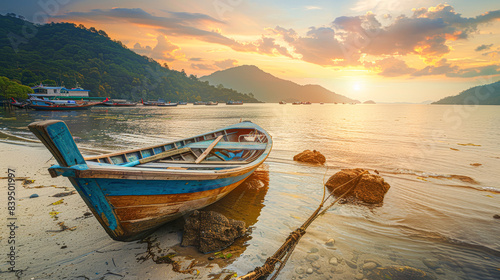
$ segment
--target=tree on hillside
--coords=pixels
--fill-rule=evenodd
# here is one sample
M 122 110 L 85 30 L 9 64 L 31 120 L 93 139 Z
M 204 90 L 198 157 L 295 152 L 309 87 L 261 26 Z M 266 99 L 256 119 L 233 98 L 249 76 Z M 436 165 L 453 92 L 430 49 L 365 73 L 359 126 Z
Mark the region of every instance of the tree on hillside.
M 0 96 L 5 99 L 16 98 L 21 99 L 25 99 L 28 97 L 28 93 L 33 93 L 33 91 L 30 87 L 26 86 L 23 85 L 15 81 L 10 80 L 6 77 L 0 76 Z

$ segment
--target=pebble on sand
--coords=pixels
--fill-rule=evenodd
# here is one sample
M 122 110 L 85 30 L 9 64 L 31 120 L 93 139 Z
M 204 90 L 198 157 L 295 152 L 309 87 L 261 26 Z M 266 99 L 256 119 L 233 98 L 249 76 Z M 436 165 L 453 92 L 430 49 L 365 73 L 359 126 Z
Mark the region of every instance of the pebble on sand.
M 346 263 L 350 268 L 355 269 L 357 268 L 357 263 L 356 263 L 353 261 L 345 260 Z
M 40 196 L 37 194 L 32 194 L 32 196 L 31 194 L 29 198 L 36 198 Z
M 321 267 L 321 265 L 316 261 L 315 261 L 311 263 L 312 267 L 316 269 L 322 268 Z
M 306 260 L 308 260 L 310 262 L 317 261 L 319 259 L 319 255 L 317 254 L 309 254 L 306 256 Z
M 328 246 L 333 247 L 335 243 L 335 239 L 332 238 L 330 239 L 324 243 Z
M 331 257 L 333 258 L 330 258 L 329 263 L 332 265 L 336 265 L 334 266 L 338 265 L 338 259 L 335 257 Z
M 363 270 L 371 270 L 375 269 L 378 265 L 374 262 L 367 262 L 362 266 Z

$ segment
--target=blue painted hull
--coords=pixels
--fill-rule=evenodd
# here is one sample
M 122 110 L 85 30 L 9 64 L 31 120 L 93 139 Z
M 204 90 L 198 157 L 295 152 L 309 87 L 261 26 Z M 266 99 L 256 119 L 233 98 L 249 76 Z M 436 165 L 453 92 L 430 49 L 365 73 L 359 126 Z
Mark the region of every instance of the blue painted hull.
M 153 230 L 165 223 L 176 219 L 195 210 L 205 207 L 221 199 L 251 175 L 255 168 L 245 173 L 237 176 L 206 181 L 202 180 L 138 180 L 95 178 L 90 179 L 84 178 L 69 178 L 80 195 L 89 206 L 110 236 L 115 240 L 126 241 L 135 240 L 149 234 Z M 141 210 L 154 207 L 153 213 L 144 214 Z M 154 202 L 152 207 L 148 202 Z M 122 201 L 126 201 L 124 207 Z

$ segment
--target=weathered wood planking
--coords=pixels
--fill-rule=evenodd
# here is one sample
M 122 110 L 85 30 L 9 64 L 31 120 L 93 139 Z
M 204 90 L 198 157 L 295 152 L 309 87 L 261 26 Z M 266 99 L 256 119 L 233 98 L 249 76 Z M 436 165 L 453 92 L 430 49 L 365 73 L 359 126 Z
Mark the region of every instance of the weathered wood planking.
M 84 158 L 81 155 L 66 125 L 61 121 L 46 121 L 30 124 L 29 128 L 46 146 L 54 155 L 59 164 L 51 167 L 49 171 L 52 176 L 62 175 L 68 178 L 110 237 L 116 240 L 125 241 L 135 240 L 143 237 L 159 226 L 196 209 L 200 209 L 217 201 L 226 195 L 251 175 L 254 171 L 268 156 L 272 148 L 272 138 L 261 128 L 250 122 L 243 122 L 221 129 L 189 138 L 155 146 Z M 259 137 L 258 142 L 247 142 L 252 137 L 246 137 L 257 133 L 266 137 Z M 222 154 L 214 154 L 218 150 Z

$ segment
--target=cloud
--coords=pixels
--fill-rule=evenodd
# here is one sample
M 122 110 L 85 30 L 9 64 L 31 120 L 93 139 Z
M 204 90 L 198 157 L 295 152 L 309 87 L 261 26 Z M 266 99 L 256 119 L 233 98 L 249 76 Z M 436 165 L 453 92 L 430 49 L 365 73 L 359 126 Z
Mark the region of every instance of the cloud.
M 215 61 L 214 62 L 210 64 L 210 63 L 191 64 L 191 68 L 198 70 L 213 70 L 211 71 L 218 70 L 223 70 L 234 67 L 238 65 L 238 61 L 234 59 L 227 59 L 223 60 Z
M 214 66 L 209 64 L 191 64 L 191 68 L 198 70 L 215 70 Z
M 294 48 L 294 52 L 299 55 L 300 55 L 302 60 L 308 62 L 320 65 L 336 65 L 345 61 L 346 56 L 343 48 L 343 44 L 336 38 L 335 32 L 332 28 L 326 27 L 315 28 L 317 27 L 311 27 L 305 36 L 300 36 L 292 29 L 287 30 L 279 26 L 273 29 L 273 32 L 282 36 L 284 41 Z
M 405 75 L 413 73 L 416 69 L 410 67 L 402 60 L 398 59 L 394 57 L 389 57 L 384 59 L 380 60 L 374 62 L 371 67 L 379 71 L 379 75 L 386 77 L 393 77 Z
M 216 66 L 220 69 L 224 70 L 230 68 L 237 66 L 238 61 L 234 59 L 227 59 L 225 60 L 217 61 L 213 64 Z
M 189 61 L 197 61 L 195 62 L 203 61 L 203 58 L 190 58 Z
M 490 65 L 479 67 L 475 67 L 471 68 L 461 69 L 451 73 L 447 73 L 447 75 L 445 76 L 452 77 L 463 77 L 470 78 L 468 77 L 487 76 L 496 75 L 500 74 L 500 64 L 493 64 L 495 65 Z
M 308 10 L 322 10 L 323 8 L 316 6 L 305 6 L 305 9 Z
M 447 45 L 453 41 L 467 39 L 478 30 L 478 25 L 500 20 L 500 11 L 491 11 L 475 17 L 467 18 L 456 12 L 453 7 L 447 4 L 441 4 L 434 7 L 413 9 L 411 16 L 401 15 L 395 18 L 384 16 L 385 21 L 390 20 L 390 22 L 383 25 L 374 13 L 369 12 L 364 15 L 354 16 L 343 16 L 335 18 L 329 25 L 318 27 L 310 27 L 308 32 L 304 35 L 300 35 L 294 30 L 278 26 L 271 30 L 273 34 L 282 38 L 289 46 L 288 50 L 294 58 L 296 53 L 304 61 L 325 66 L 346 65 L 360 65 L 366 56 L 398 56 L 419 55 L 426 63 L 434 65 L 453 50 Z M 443 66 L 432 66 L 416 75 L 436 73 L 446 68 Z M 359 7 L 369 5 L 382 5 L 382 1 L 358 1 Z M 394 67 L 404 69 L 407 74 L 410 70 L 392 60 L 387 60 L 383 63 L 392 62 Z M 385 67 L 386 71 L 380 73 L 385 76 L 398 74 Z
M 205 14 L 197 13 L 180 12 L 176 12 L 168 11 L 164 10 L 164 11 L 172 16 L 169 18 L 174 18 L 183 21 L 188 21 L 192 23 L 194 22 L 201 23 L 205 23 L 209 22 L 214 23 L 220 23 L 225 24 L 225 22 L 219 20 Z
M 277 44 L 274 38 L 266 37 L 262 36 L 262 38 L 256 42 L 252 43 L 257 47 L 257 52 L 262 54 L 277 55 L 281 55 L 285 56 L 292 57 L 292 56 L 285 47 L 281 46 L 282 45 Z
M 435 64 L 437 65 L 432 66 L 428 66 L 411 74 L 413 76 L 417 76 L 436 75 L 446 75 L 458 71 L 458 67 L 457 66 L 453 66 L 449 63 L 448 63 L 446 59 L 441 59 L 440 61 Z
M 171 43 L 165 36 L 161 35 L 157 37 L 157 44 L 153 49 L 149 46 L 142 47 L 140 43 L 135 44 L 132 50 L 139 54 L 145 55 L 154 59 L 160 60 L 173 61 L 181 57 L 184 57 L 184 55 L 179 53 L 180 47 Z
M 128 8 L 113 8 L 111 9 L 94 9 L 88 12 L 71 12 L 55 17 L 61 19 L 104 20 L 113 21 L 120 20 L 143 26 L 148 26 L 155 29 L 159 32 L 170 37 L 187 37 L 192 38 L 206 42 L 227 46 L 236 51 L 245 52 L 252 52 L 271 55 L 282 55 L 292 57 L 286 48 L 276 43 L 274 38 L 264 37 L 254 42 L 240 42 L 234 39 L 224 36 L 218 28 L 210 31 L 203 29 L 207 23 L 226 25 L 223 21 L 218 20 L 204 14 L 198 13 L 175 12 L 165 11 L 170 16 L 164 17 L 155 16 L 139 8 L 130 9 Z
M 494 51 L 490 51 L 482 54 L 483 56 L 487 56 L 493 59 L 497 59 L 495 58 L 499 57 L 500 53 L 500 48 L 498 48 Z
M 94 9 L 88 12 L 71 12 L 53 17 L 58 19 L 85 20 L 96 20 L 111 21 L 115 22 L 119 20 L 143 26 L 148 26 L 157 30 L 167 36 L 177 36 L 194 38 L 206 42 L 227 46 L 238 51 L 252 51 L 256 49 L 252 44 L 248 44 L 240 43 L 233 39 L 227 37 L 216 31 L 209 31 L 202 29 L 204 27 L 197 27 L 200 23 L 208 21 L 215 24 L 224 24 L 220 21 L 206 15 L 197 13 L 183 13 L 169 12 L 170 17 L 163 17 L 155 16 L 139 8 L 130 9 L 128 8 L 113 8 L 111 9 Z
M 491 44 L 487 45 L 484 44 L 479 46 L 474 50 L 477 51 L 489 50 L 494 44 Z

